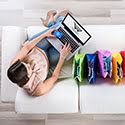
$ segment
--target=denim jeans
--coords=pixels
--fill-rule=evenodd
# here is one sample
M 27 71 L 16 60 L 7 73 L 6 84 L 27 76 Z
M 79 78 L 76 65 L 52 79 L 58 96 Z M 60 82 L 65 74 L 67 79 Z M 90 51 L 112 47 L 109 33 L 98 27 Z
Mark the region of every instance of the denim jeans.
M 46 54 L 49 60 L 50 66 L 51 67 L 56 66 L 58 62 L 60 54 L 59 53 L 49 42 L 45 37 L 44 39 L 43 39 L 40 41 L 39 42 L 36 46 L 40 48 L 45 51 Z M 48 29 L 45 30 L 41 32 L 36 34 L 30 38 L 29 37 L 29 41 L 30 41 L 42 34 L 46 32 L 50 29 L 55 28 L 61 23 L 64 18 L 63 16 L 59 16 L 56 21 L 57 22 L 51 21 L 48 25 Z

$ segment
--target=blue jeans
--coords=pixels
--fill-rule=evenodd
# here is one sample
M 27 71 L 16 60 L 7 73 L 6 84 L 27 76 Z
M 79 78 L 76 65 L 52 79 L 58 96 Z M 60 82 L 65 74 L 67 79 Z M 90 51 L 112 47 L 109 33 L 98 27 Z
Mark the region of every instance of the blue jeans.
M 45 37 L 44 39 L 43 39 L 40 41 L 39 42 L 36 46 L 40 48 L 45 51 L 46 54 L 49 60 L 50 66 L 51 67 L 56 66 L 58 62 L 60 54 L 59 53 L 49 42 Z M 61 23 L 64 18 L 63 16 L 59 16 L 56 21 L 57 22 L 51 21 L 48 25 L 48 29 L 45 30 L 39 33 L 34 35 L 33 37 L 29 38 L 29 42 L 30 41 L 42 34 L 46 32 L 50 29 L 55 28 Z

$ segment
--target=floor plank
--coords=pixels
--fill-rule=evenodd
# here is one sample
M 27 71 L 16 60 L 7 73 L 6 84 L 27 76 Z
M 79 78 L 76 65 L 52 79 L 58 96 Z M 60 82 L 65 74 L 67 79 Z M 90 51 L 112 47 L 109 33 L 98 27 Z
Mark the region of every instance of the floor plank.
M 45 121 L 41 120 L 22 120 L 24 121 L 20 120 L 12 120 L 0 119 L 0 125 L 45 125 Z
M 64 120 L 59 120 L 56 119 L 52 120 L 47 120 L 46 124 L 49 125 L 59 125 L 57 124 L 62 125 L 70 125 L 68 124 L 73 125 L 106 125 L 104 124 L 109 125 L 124 125 L 125 123 L 125 121 L 110 121 L 112 120 L 108 121 L 102 121 L 104 120 L 99 121 L 91 120 L 87 121 L 89 120 L 84 120 L 80 119 L 79 121 L 79 119 L 75 119 L 71 120 L 70 119 Z

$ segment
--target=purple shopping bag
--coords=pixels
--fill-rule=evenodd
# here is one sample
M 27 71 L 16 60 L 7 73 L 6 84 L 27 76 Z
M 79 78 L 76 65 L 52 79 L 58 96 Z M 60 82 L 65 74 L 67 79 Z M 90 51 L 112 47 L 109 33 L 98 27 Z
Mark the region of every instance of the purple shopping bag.
M 98 71 L 101 77 L 106 78 L 108 75 L 111 79 L 112 73 L 112 55 L 110 51 L 106 50 L 101 50 L 97 51 L 99 64 L 98 70 L 100 71 Z

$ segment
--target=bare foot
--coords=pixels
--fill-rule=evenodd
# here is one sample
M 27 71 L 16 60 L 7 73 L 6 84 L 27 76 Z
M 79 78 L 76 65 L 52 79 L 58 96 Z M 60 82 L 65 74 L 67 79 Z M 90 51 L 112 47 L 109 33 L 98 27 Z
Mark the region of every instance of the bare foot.
M 54 16 L 55 16 L 57 12 L 55 10 L 52 10 L 48 11 L 46 19 L 41 18 L 43 17 L 39 18 L 42 20 L 43 25 L 47 27 L 49 22 L 52 21 L 54 21 Z
M 65 11 L 61 11 L 57 16 L 56 18 L 57 20 L 58 16 L 66 16 L 67 12 L 68 13 L 72 14 L 71 11 L 67 10 L 63 10 Z

